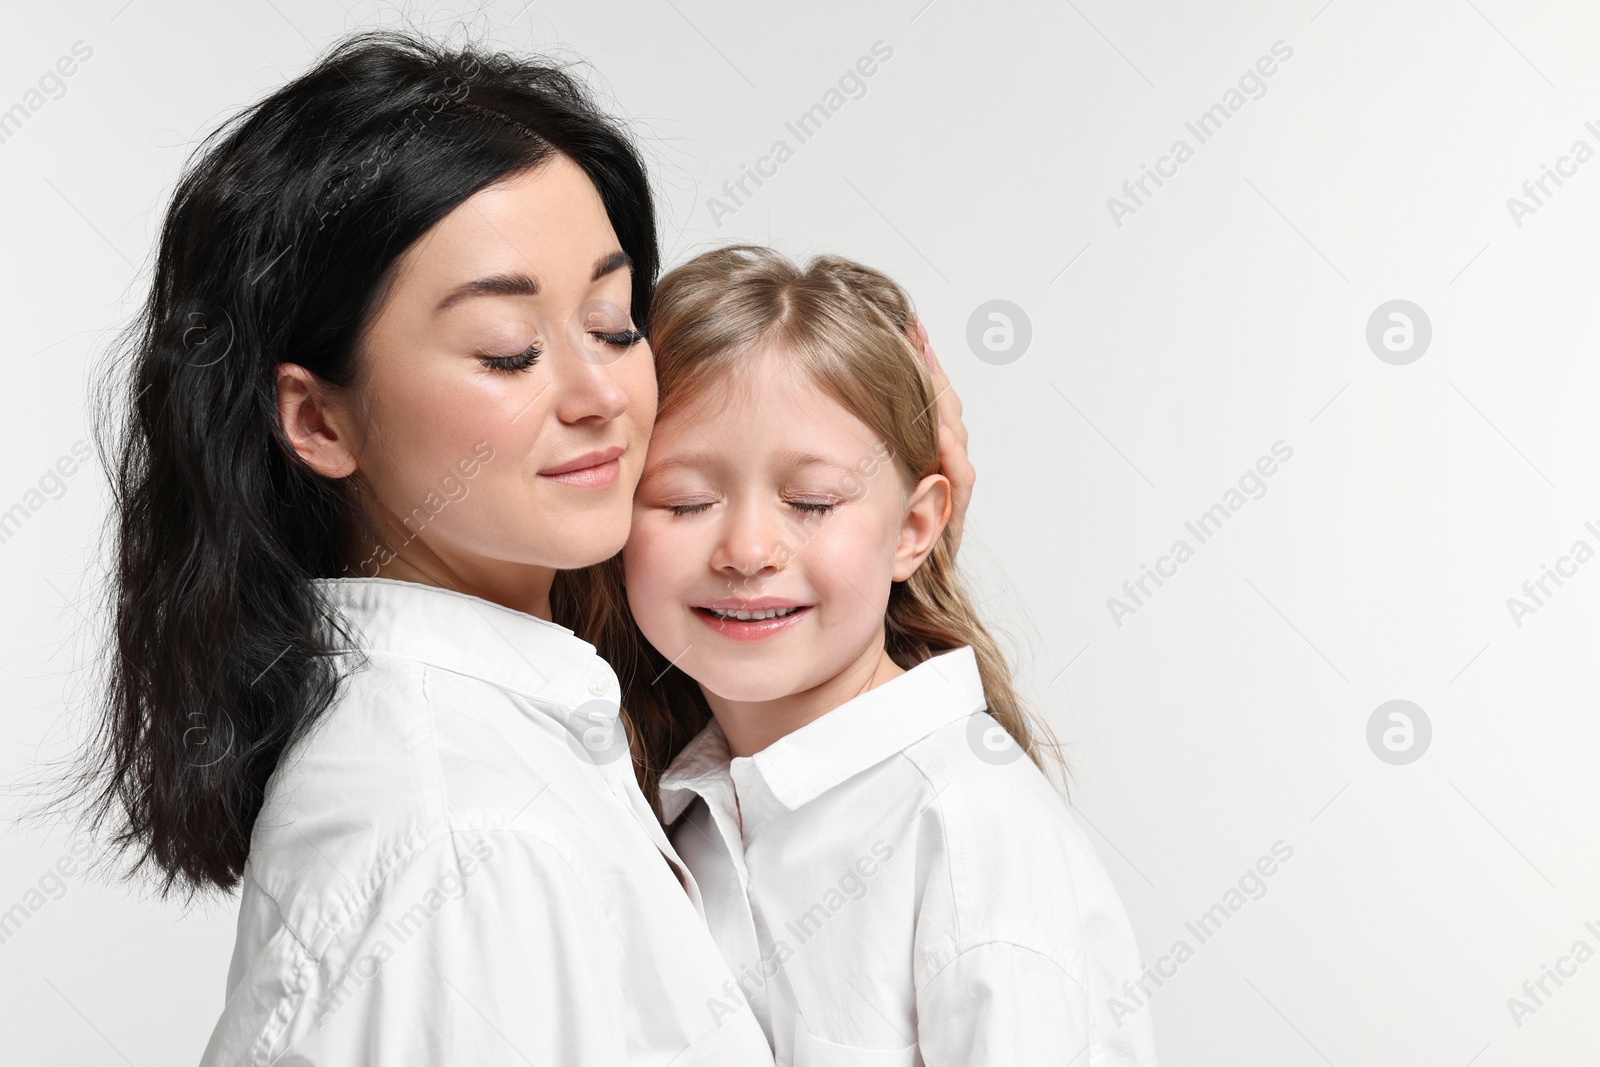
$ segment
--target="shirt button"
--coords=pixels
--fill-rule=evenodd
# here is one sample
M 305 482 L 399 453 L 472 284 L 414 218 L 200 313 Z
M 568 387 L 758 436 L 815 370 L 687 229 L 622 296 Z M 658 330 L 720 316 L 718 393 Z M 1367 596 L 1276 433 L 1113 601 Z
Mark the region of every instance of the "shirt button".
M 608 688 L 608 681 L 602 676 L 597 676 L 591 680 L 589 687 L 590 692 L 594 695 L 599 696 L 604 694 Z

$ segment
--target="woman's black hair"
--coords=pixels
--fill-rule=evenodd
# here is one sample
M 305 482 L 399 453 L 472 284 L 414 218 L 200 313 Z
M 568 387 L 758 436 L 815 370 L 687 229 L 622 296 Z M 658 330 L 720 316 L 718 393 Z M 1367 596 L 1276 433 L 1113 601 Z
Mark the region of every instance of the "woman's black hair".
M 275 366 L 296 363 L 337 387 L 356 383 L 360 338 L 382 301 L 397 257 L 452 209 L 484 187 L 562 155 L 592 179 L 632 269 L 632 311 L 643 331 L 659 261 L 651 193 L 640 157 L 629 138 L 572 75 L 552 64 L 473 46 L 449 46 L 397 31 L 366 31 L 344 38 L 303 75 L 223 124 L 199 145 L 166 210 L 148 299 L 113 354 L 128 361 L 127 374 L 100 396 L 96 443 L 112 487 L 111 645 L 103 690 L 104 712 L 86 768 L 90 823 L 105 830 L 134 869 L 157 868 L 163 891 L 232 888 L 240 879 L 267 782 L 283 753 L 333 701 L 342 679 L 328 650 L 325 609 L 310 579 L 347 573 L 342 550 L 357 513 L 349 484 L 321 477 L 299 461 L 279 422 Z

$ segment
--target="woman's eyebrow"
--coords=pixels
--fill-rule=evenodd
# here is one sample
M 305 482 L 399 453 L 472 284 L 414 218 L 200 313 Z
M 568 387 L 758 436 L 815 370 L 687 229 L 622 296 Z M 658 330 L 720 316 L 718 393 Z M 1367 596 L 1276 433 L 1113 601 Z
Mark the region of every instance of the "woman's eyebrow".
M 632 267 L 632 260 L 625 251 L 618 249 L 602 257 L 595 263 L 591 277 L 591 281 L 597 281 L 601 278 L 619 269 Z
M 492 275 L 462 283 L 447 294 L 435 308 L 434 315 L 441 313 L 462 300 L 479 296 L 536 296 L 540 291 L 539 281 L 519 271 Z M 596 281 L 617 270 L 632 267 L 632 261 L 626 252 L 619 249 L 603 255 L 594 263 L 590 281 Z
M 449 292 L 435 308 L 434 315 L 439 314 L 464 299 L 480 296 L 531 296 L 539 294 L 540 286 L 537 280 L 519 272 L 509 272 L 483 277 L 463 283 Z

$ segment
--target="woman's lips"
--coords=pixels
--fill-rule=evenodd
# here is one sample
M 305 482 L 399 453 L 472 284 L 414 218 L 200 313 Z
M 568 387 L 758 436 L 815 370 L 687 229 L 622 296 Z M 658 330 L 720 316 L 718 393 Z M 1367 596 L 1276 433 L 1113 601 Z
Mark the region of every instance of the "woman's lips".
M 583 488 L 598 488 L 607 486 L 616 481 L 620 471 L 620 462 L 614 459 L 597 465 L 552 475 L 543 475 L 551 480 L 565 485 Z
M 802 606 L 785 616 L 756 620 L 741 620 L 719 616 L 708 608 L 695 607 L 691 610 L 712 630 L 720 635 L 736 641 L 758 641 L 782 632 L 795 625 L 809 614 L 811 606 Z
M 592 451 L 567 462 L 539 472 L 541 476 L 565 485 L 582 488 L 598 488 L 608 486 L 616 481 L 620 472 L 620 464 L 618 458 L 625 450 L 620 446 L 613 446 L 608 448 Z

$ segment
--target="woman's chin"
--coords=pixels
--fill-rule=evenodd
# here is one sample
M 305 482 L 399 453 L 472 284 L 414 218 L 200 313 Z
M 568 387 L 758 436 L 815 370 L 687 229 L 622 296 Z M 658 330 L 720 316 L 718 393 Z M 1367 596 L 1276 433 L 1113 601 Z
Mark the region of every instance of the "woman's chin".
M 631 515 L 625 512 L 615 522 L 596 522 L 591 524 L 573 523 L 563 529 L 560 543 L 548 545 L 546 565 L 558 570 L 576 570 L 603 562 L 620 552 L 627 539 Z

